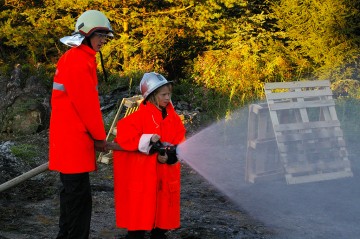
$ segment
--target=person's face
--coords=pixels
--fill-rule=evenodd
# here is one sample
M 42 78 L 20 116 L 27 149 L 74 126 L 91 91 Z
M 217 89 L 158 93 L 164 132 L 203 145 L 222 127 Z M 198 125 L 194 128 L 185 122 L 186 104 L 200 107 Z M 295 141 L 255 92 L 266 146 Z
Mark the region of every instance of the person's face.
M 99 52 L 101 48 L 107 41 L 109 36 L 105 33 L 97 32 L 93 32 L 95 33 L 91 36 L 90 41 L 93 49 L 97 52 Z
M 171 98 L 171 94 L 170 87 L 167 85 L 165 85 L 158 90 L 156 95 L 155 96 L 159 107 L 166 107 L 169 102 L 170 102 Z

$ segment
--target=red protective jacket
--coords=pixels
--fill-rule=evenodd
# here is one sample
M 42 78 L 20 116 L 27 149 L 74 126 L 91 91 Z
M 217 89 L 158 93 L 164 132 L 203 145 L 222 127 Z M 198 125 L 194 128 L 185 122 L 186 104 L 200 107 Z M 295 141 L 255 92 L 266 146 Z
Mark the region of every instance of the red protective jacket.
M 96 60 L 95 56 L 96 52 L 92 49 L 85 45 L 80 46 L 69 50 L 61 57 L 58 63 L 54 79 L 51 103 L 52 109 L 50 122 L 49 147 L 49 169 L 58 171 L 64 173 L 78 173 L 94 171 L 96 167 L 94 140 L 105 140 L 106 134 L 102 117 L 97 89 L 98 83 L 96 72 Z
M 156 227 L 164 229 L 174 229 L 180 227 L 180 162 L 173 165 L 162 164 L 157 161 L 157 153 L 150 155 L 145 154 L 138 151 L 139 141 L 143 134 L 148 135 L 157 134 L 161 136 L 161 141 L 170 143 L 176 145 L 182 142 L 185 138 L 185 129 L 179 117 L 170 103 L 167 107 L 168 116 L 164 119 L 162 118 L 161 111 L 148 101 L 146 105 L 141 104 L 139 110 L 124 118 L 117 123 L 117 135 L 115 141 L 124 149 L 129 151 L 114 151 L 114 179 L 115 195 L 116 225 L 121 228 L 126 228 L 129 230 L 150 230 Z

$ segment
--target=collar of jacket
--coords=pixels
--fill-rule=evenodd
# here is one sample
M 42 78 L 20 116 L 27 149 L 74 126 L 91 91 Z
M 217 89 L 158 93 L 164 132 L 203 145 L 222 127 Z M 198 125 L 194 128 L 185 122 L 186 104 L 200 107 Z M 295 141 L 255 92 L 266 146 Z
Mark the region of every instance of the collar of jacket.
M 144 108 L 152 112 L 154 112 L 160 116 L 161 116 L 162 112 L 162 111 L 153 104 L 151 102 L 147 101 L 145 106 L 143 103 L 140 104 L 140 108 Z M 167 112 L 168 116 L 173 112 L 174 112 L 174 109 L 172 103 L 170 102 L 166 107 Z
M 81 44 L 81 45 L 77 47 L 79 49 L 86 52 L 87 53 L 95 57 L 96 53 L 97 52 L 88 46 L 84 44 Z

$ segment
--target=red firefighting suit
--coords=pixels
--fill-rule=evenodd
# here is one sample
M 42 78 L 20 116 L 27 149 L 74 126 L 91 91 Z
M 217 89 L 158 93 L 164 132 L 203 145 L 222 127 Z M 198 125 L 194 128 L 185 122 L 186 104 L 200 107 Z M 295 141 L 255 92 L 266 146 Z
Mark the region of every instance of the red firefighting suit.
M 146 104 L 141 104 L 139 110 L 124 118 L 117 123 L 117 135 L 115 140 L 125 151 L 114 151 L 114 177 L 115 195 L 116 225 L 121 228 L 125 228 L 129 230 L 152 230 L 153 228 L 170 229 L 174 229 L 180 227 L 180 162 L 172 165 L 162 164 L 157 161 L 157 153 L 149 155 L 138 151 L 142 140 L 146 136 L 157 134 L 161 136 L 160 142 L 166 142 L 176 145 L 182 142 L 185 138 L 185 129 L 181 120 L 171 104 L 166 107 L 168 116 L 163 119 L 161 111 L 148 101 Z
M 85 45 L 80 46 L 69 50 L 61 57 L 58 63 L 54 79 L 51 102 L 52 110 L 50 122 L 50 132 L 49 139 L 50 143 L 49 154 L 49 169 L 58 171 L 62 173 L 70 174 L 95 171 L 96 167 L 94 143 L 94 139 L 99 140 L 105 140 L 106 134 L 102 117 L 97 89 L 98 83 L 96 72 L 96 61 L 95 56 L 96 52 L 92 49 Z

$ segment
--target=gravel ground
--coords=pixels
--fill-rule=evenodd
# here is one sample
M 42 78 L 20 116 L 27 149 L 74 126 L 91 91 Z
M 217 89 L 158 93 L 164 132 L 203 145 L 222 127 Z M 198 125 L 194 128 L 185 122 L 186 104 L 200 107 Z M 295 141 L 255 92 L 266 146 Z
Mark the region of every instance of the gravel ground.
M 197 146 L 195 150 L 201 152 L 202 157 L 198 164 L 186 158 L 192 167 L 182 161 L 182 183 L 181 228 L 167 233 L 170 239 L 238 239 L 242 238 L 255 239 L 336 239 L 340 238 L 353 239 L 359 238 L 360 207 L 358 203 L 360 199 L 360 159 L 360 146 L 357 135 L 350 135 L 347 141 L 348 155 L 354 177 L 303 184 L 286 185 L 284 180 L 264 182 L 257 184 L 243 185 L 240 179 L 245 178 L 240 168 L 244 166 L 227 163 L 222 169 L 217 159 L 222 158 L 221 162 L 230 162 L 232 158 L 245 158 L 238 152 L 245 152 L 243 140 L 238 141 L 238 134 L 227 121 L 226 132 L 222 126 L 218 129 L 211 127 L 200 136 L 188 138 L 187 142 Z M 59 203 L 58 195 L 60 186 L 58 173 L 47 171 L 15 187 L 0 193 L 0 239 L 30 239 L 55 238 L 58 229 Z M 120 239 L 126 232 L 115 227 L 113 192 L 113 178 L 112 165 L 99 164 L 97 172 L 90 173 L 93 193 L 93 214 L 90 239 Z M 0 184 L 47 161 L 47 132 L 40 134 L 9 141 L 0 142 Z M 27 160 L 20 160 L 10 154 L 8 148 L 15 146 L 23 147 L 25 145 L 36 145 L 38 156 Z M 226 136 L 226 145 L 210 141 L 215 140 L 205 133 L 208 132 L 219 138 L 222 131 Z M 199 174 L 202 167 L 215 171 L 207 177 L 216 187 L 211 184 Z M 231 200 L 223 193 L 225 188 L 238 189 L 230 191 Z M 190 141 L 199 141 L 206 148 L 202 148 Z M 222 191 L 217 190 L 223 181 L 227 183 L 223 185 Z M 220 150 L 225 147 L 227 154 Z M 236 124 L 236 128 L 245 128 Z M 193 156 L 198 159 L 199 154 Z M 205 146 L 210 145 L 210 150 Z M 229 195 L 229 190 L 224 191 Z M 232 200 L 238 200 L 234 204 Z
M 273 233 L 261 223 L 255 220 L 234 204 L 225 196 L 219 192 L 201 176 L 186 164 L 182 162 L 182 192 L 181 221 L 182 225 L 180 229 L 168 232 L 168 239 L 215 239 L 248 238 L 258 239 L 263 238 L 272 238 Z M 60 185 L 57 173 L 47 171 L 10 189 L 0 193 L 0 239 L 27 239 L 56 238 L 59 209 L 58 190 Z M 91 239 L 97 239 L 116 238 L 127 233 L 122 229 L 116 228 L 115 223 L 113 192 L 113 182 L 112 165 L 99 164 L 98 172 L 91 173 L 91 179 L 93 194 L 93 209 L 91 231 Z M 47 160 L 47 138 L 43 135 L 36 135 L 33 140 L 28 137 L 21 139 L 27 143 L 36 142 L 39 148 L 40 156 L 35 164 L 39 165 Z

